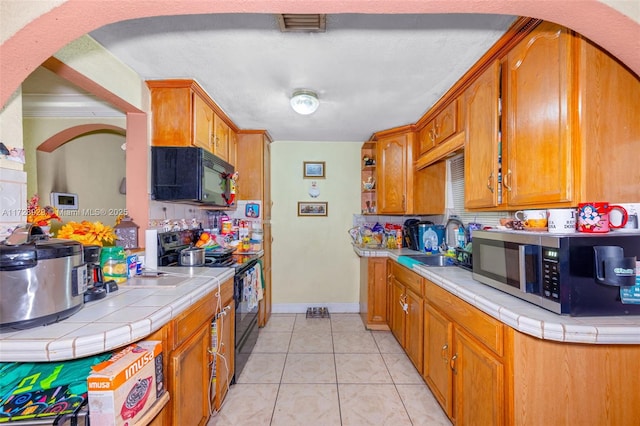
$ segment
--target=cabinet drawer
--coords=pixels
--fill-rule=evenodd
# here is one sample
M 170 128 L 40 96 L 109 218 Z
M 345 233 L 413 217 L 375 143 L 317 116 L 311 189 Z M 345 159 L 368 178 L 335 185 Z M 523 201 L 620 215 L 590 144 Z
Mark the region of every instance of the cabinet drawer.
M 184 312 L 176 318 L 174 323 L 175 337 L 174 347 L 178 347 L 180 345 L 188 338 L 204 323 L 208 321 L 213 317 L 217 304 L 216 292 L 214 291 L 207 295 L 188 310 Z
M 454 322 L 465 329 L 478 340 L 484 344 L 498 355 L 502 357 L 503 353 L 504 325 L 499 321 L 486 314 L 433 283 L 425 279 L 425 296 L 429 304 L 439 309 Z
M 404 284 L 415 293 L 421 297 L 424 295 L 423 284 L 423 278 L 419 275 L 413 272 L 407 268 L 395 262 L 392 262 L 392 268 L 391 272 L 395 279 Z

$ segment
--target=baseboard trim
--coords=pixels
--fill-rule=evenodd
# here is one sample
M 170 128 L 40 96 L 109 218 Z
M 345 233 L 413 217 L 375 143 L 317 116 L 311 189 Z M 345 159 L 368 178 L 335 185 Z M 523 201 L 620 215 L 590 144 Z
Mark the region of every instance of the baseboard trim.
M 360 313 L 360 307 L 359 303 L 284 303 L 282 304 L 272 304 L 272 313 L 276 313 L 280 314 L 287 313 L 306 313 L 308 307 L 327 307 L 330 313 Z

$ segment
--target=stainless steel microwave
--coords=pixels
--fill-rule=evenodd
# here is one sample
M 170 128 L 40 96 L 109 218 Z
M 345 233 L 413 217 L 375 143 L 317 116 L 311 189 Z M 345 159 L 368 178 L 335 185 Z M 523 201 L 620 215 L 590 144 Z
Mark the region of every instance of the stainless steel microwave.
M 640 280 L 637 275 L 640 252 L 640 234 L 617 232 L 602 234 L 554 234 L 542 232 L 484 230 L 473 232 L 473 279 L 559 314 L 581 316 L 640 315 Z
M 231 197 L 231 178 L 234 173 L 234 167 L 220 158 L 201 148 L 195 147 L 166 147 L 151 147 L 151 158 L 152 162 L 151 173 L 152 199 L 159 201 L 167 201 L 189 203 L 214 207 L 229 207 L 233 205 L 233 197 Z

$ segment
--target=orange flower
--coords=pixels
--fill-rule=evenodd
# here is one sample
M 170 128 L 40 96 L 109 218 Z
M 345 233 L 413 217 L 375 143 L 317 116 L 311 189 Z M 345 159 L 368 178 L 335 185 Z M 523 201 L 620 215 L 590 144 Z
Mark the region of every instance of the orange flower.
M 51 221 L 52 220 L 56 220 L 61 221 L 57 211 L 54 207 L 49 206 L 45 206 L 44 208 L 39 205 L 39 196 L 35 193 L 32 198 L 29 200 L 27 208 L 27 222 L 39 226 L 49 226 Z
M 74 222 L 70 222 L 62 226 L 57 235 L 58 238 L 75 240 L 85 245 L 94 245 L 103 246 L 104 242 L 113 243 L 117 238 L 113 230 L 110 226 L 107 226 L 98 221 L 95 222 L 83 221 L 80 223 Z

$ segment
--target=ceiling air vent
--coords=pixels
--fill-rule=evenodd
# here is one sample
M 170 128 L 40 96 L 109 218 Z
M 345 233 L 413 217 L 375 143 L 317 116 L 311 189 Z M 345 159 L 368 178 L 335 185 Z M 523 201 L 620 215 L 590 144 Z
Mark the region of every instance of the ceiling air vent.
M 281 32 L 325 32 L 326 26 L 326 14 L 277 14 L 277 19 Z

